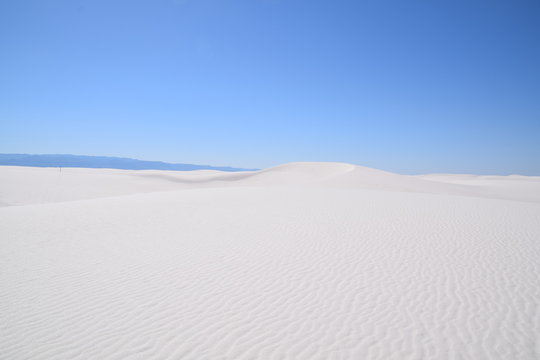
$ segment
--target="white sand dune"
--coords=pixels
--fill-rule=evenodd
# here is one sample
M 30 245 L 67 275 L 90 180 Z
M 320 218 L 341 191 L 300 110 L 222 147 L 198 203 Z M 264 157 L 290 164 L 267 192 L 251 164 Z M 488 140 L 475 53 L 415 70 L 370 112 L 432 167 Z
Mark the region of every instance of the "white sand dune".
M 58 202 L 128 195 L 143 193 L 213 187 L 324 187 L 372 189 L 405 192 L 413 192 L 495 198 L 521 201 L 540 202 L 540 177 L 514 176 L 437 175 L 409 176 L 343 163 L 291 163 L 260 171 L 238 172 L 226 172 L 207 170 L 194 171 L 118 170 L 113 169 L 45 168 L 0 166 L 0 206 Z
M 0 359 L 436 359 L 540 359 L 540 177 L 489 177 L 462 175 L 407 176 L 341 163 L 295 163 L 255 172 L 225 173 L 214 171 L 176 172 L 0 167 L 0 253 Z

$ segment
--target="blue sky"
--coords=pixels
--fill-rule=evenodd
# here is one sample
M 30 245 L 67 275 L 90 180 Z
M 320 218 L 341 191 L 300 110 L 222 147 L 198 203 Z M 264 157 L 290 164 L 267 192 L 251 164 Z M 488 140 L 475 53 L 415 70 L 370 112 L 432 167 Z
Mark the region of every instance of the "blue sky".
M 343 161 L 403 173 L 451 172 L 540 175 L 540 3 L 535 0 L 496 1 L 454 0 L 397 1 L 375 0 L 360 1 L 232 0 L 91 0 L 13 0 L 0 2 L 0 152 L 51 153 L 123 156 L 149 160 L 261 168 L 292 161 Z

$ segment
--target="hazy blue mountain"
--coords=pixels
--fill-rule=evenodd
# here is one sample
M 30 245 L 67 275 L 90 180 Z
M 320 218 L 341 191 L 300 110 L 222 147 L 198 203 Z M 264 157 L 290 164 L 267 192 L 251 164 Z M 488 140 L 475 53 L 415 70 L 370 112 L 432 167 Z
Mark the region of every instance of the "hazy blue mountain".
M 178 171 L 203 170 L 237 171 L 256 170 L 254 169 L 245 169 L 229 167 L 222 167 L 205 165 L 179 164 L 168 163 L 157 161 L 146 161 L 127 158 L 113 157 L 72 155 L 64 154 L 46 154 L 42 155 L 24 154 L 0 154 L 0 165 L 20 166 L 41 167 L 70 167 L 93 168 L 105 168 L 135 170 L 173 170 Z

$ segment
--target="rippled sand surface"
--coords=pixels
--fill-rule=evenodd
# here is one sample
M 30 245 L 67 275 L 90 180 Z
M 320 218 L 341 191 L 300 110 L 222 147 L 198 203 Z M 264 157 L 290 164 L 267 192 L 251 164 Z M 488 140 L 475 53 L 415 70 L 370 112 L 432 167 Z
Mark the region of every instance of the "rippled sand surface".
M 257 172 L 225 173 L 210 171 L 182 172 L 57 169 L 0 167 L 0 311 L 0 359 L 439 359 L 540 359 L 540 177 L 485 177 L 458 175 L 405 176 L 346 164 L 324 163 L 295 163 Z

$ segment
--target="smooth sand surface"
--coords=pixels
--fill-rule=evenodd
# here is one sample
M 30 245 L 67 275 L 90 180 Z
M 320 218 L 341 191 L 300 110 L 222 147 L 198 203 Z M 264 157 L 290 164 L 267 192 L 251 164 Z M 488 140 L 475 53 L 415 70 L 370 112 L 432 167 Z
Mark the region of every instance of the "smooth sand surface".
M 540 359 L 540 177 L 509 176 L 435 175 L 407 176 L 341 163 L 295 163 L 255 172 L 227 173 L 212 171 L 183 172 L 53 168 L 0 167 L 0 359 L 438 359 Z

